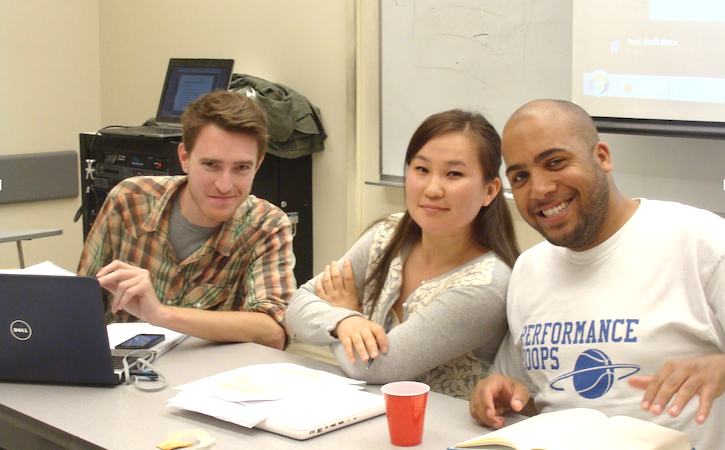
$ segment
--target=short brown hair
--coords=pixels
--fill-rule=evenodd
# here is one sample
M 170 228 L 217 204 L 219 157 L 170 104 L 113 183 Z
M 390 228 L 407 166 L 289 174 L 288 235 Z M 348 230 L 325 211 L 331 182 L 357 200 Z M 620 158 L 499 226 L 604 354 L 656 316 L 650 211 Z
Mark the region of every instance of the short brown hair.
M 181 118 L 182 126 L 182 141 L 188 152 L 192 151 L 202 129 L 209 124 L 213 124 L 227 132 L 243 134 L 254 138 L 257 142 L 257 152 L 258 162 L 261 161 L 266 151 L 268 135 L 266 114 L 258 104 L 241 93 L 222 90 L 217 90 L 205 95 L 190 103 Z

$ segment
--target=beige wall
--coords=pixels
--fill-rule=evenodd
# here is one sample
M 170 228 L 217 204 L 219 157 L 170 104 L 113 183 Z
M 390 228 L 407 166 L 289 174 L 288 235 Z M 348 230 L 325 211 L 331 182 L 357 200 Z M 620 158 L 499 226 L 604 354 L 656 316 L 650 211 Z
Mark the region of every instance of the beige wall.
M 0 154 L 4 155 L 71 150 L 78 151 L 78 134 L 82 131 L 96 129 L 100 123 L 98 0 L 23 0 L 0 0 L 0 60 L 2 64 L 2 75 L 0 79 Z M 82 246 L 82 227 L 80 222 L 73 224 L 73 217 L 80 204 L 80 197 L 71 199 L 0 205 L 0 229 L 45 228 L 62 228 L 64 235 L 25 242 L 23 246 L 26 265 L 51 260 L 69 270 L 75 270 Z M 14 243 L 0 244 L 0 267 L 18 267 L 17 251 Z M 32 184 L 32 173 L 27 181 Z

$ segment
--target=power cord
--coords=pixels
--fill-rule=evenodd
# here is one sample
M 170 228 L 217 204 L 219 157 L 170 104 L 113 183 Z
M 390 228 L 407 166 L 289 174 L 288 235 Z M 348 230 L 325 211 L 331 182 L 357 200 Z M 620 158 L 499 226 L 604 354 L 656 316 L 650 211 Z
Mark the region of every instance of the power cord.
M 155 392 L 164 389 L 167 385 L 167 381 L 164 375 L 150 363 L 155 359 L 155 352 L 147 349 L 140 349 L 129 352 L 123 359 L 124 380 L 126 385 L 133 383 L 138 389 L 149 392 Z M 146 382 L 159 383 L 153 386 L 141 385 L 142 381 Z M 129 363 L 129 357 L 137 358 L 133 361 Z

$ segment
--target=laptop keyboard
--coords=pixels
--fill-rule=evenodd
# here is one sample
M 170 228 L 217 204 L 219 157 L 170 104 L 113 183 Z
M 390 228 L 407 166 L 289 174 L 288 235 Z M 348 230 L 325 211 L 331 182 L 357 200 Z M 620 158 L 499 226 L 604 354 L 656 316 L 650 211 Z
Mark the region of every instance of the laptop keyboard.
M 147 126 L 125 127 L 118 129 L 113 129 L 112 131 L 119 131 L 125 134 L 137 134 L 141 135 L 156 134 L 177 134 L 181 133 L 181 128 L 176 127 L 160 126 L 157 125 L 153 126 Z
M 102 130 L 102 133 L 138 136 L 174 136 L 181 135 L 182 131 L 181 127 L 176 127 L 157 125 L 153 125 L 151 126 L 139 126 L 117 127 L 112 127 Z
M 152 126 L 148 126 L 150 127 L 145 127 L 145 130 L 155 132 L 153 133 L 162 134 L 169 134 L 180 133 L 182 129 L 175 127 Z

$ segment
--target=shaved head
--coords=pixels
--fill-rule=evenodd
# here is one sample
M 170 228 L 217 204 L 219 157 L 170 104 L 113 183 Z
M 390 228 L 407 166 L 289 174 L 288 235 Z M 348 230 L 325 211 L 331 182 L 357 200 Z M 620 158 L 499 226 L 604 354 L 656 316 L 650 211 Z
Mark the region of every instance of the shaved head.
M 504 128 L 504 135 L 508 127 L 514 127 L 523 119 L 529 117 L 544 117 L 553 118 L 558 121 L 563 125 L 562 129 L 566 129 L 574 137 L 590 148 L 594 147 L 599 141 L 598 133 L 595 125 L 588 113 L 579 106 L 573 103 L 567 101 L 543 99 L 530 102 L 524 105 L 515 111 L 507 122 Z

